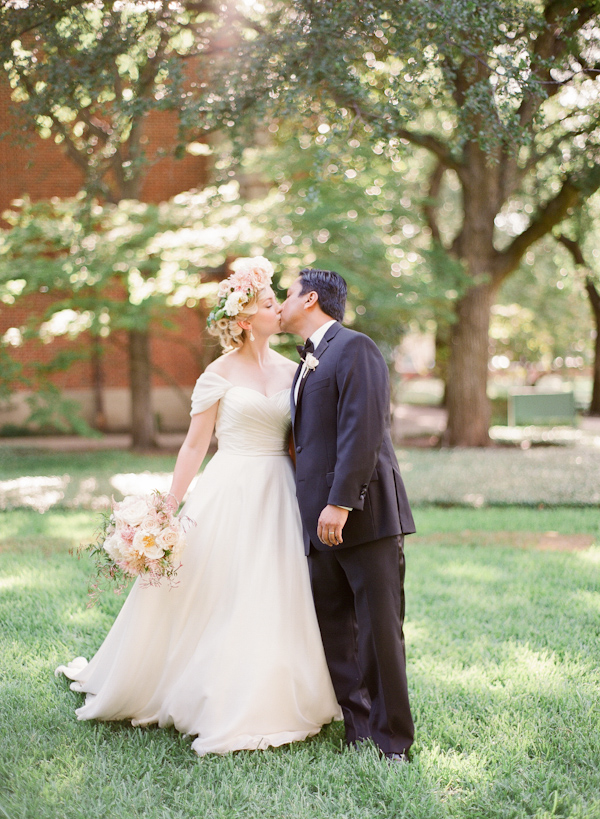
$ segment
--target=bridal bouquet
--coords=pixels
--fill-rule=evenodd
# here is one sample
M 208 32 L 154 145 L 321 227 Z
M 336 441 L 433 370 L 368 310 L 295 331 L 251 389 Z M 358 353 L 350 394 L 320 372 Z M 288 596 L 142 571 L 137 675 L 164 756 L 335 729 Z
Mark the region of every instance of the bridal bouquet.
M 146 585 L 158 585 L 163 578 L 172 586 L 176 584 L 176 574 L 181 564 L 180 557 L 185 545 L 184 525 L 189 520 L 176 517 L 174 511 L 167 501 L 167 495 L 156 491 L 150 496 L 126 496 L 120 503 L 113 500 L 110 511 L 104 517 L 95 541 L 82 547 L 80 551 L 89 553 L 96 565 L 98 579 L 91 584 L 90 595 L 93 602 L 102 590 L 101 582 L 116 583 L 115 593 L 121 593 L 132 578 L 140 577 Z

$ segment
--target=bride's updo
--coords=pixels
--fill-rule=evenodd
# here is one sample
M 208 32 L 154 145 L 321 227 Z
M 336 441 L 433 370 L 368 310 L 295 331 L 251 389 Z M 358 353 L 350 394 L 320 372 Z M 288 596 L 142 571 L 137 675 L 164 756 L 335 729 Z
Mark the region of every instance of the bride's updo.
M 237 258 L 232 265 L 234 272 L 225 280 L 220 283 L 216 304 L 207 319 L 207 326 L 210 333 L 218 338 L 225 351 L 242 346 L 245 339 L 245 332 L 238 322 L 247 320 L 257 312 L 260 293 L 271 284 L 273 268 L 270 262 L 262 256 Z

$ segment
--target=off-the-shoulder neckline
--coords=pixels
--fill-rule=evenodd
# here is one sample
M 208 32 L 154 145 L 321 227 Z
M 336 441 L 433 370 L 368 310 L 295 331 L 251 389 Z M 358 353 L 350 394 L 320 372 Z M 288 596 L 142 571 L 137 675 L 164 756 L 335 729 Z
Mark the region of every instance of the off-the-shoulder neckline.
M 289 392 L 292 388 L 286 388 L 278 391 L 270 395 L 266 395 L 258 390 L 242 385 L 238 385 L 233 383 L 224 377 L 214 372 L 205 372 L 199 377 L 208 376 L 214 376 L 224 381 L 229 384 L 231 388 L 244 389 L 257 394 L 269 400 L 279 395 L 284 392 Z

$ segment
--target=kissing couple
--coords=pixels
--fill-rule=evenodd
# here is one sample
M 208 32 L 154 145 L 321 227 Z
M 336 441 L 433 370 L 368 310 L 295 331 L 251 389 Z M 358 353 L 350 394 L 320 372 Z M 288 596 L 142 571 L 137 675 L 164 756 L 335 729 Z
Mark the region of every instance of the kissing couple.
M 220 286 L 217 303 L 208 319 L 209 331 L 219 338 L 225 353 L 206 368 L 193 389 L 190 428 L 178 455 L 168 500 L 176 510 L 204 461 L 214 431 L 219 448 L 200 476 L 180 512 L 198 524 L 189 530 L 176 588 L 135 583 L 107 637 L 89 664 L 82 656 L 56 670 L 73 680 L 71 689 L 86 693 L 85 703 L 75 711 L 79 719 L 130 720 L 135 725 L 171 726 L 194 737 L 192 747 L 198 755 L 277 746 L 317 734 L 323 725 L 343 717 L 348 746 L 371 740 L 385 759 L 405 761 L 415 733 L 408 698 L 403 630 L 404 606 L 404 535 L 414 531 L 414 523 L 390 437 L 390 392 L 387 365 L 372 339 L 343 326 L 347 287 L 339 273 L 315 269 L 302 269 L 280 305 L 271 286 L 273 267 L 264 257 L 237 259 L 233 272 Z M 299 366 L 269 347 L 269 338 L 282 331 L 303 337 Z

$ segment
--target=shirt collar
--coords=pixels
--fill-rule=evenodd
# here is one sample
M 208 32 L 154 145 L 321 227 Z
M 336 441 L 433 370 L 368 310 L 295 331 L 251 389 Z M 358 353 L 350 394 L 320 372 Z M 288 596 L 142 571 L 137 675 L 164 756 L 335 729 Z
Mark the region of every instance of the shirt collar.
M 310 340 L 313 342 L 315 350 L 316 350 L 321 342 L 327 331 L 332 325 L 336 323 L 334 319 L 327 322 L 316 330 L 310 337 Z

